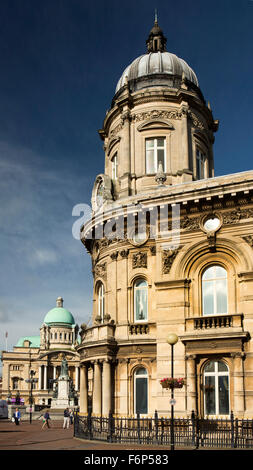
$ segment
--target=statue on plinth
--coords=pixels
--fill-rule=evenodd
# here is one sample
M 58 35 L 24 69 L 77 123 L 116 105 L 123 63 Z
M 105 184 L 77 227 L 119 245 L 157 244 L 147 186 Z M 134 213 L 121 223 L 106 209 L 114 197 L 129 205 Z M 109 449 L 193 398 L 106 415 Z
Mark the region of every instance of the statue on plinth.
M 69 373 L 68 375 L 68 363 L 65 357 L 64 357 L 61 364 L 61 372 L 60 376 L 67 377 L 68 377 Z

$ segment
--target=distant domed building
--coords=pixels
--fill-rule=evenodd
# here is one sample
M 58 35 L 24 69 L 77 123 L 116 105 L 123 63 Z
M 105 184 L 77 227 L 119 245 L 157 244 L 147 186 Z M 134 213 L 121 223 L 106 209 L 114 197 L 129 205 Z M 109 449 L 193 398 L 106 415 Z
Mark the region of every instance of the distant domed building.
M 218 128 L 219 121 L 214 119 L 210 105 L 204 99 L 196 74 L 184 60 L 166 50 L 166 39 L 156 20 L 146 42 L 147 52 L 131 62 L 120 76 L 110 108 L 99 131 L 105 151 L 105 168 L 96 178 L 92 193 L 92 218 L 81 230 L 82 241 L 91 256 L 94 281 L 92 326 L 82 327 L 81 336 L 82 342 L 77 348 L 80 355 L 80 406 L 82 414 L 88 411 L 88 377 L 93 377 L 92 412 L 96 415 L 107 415 L 110 411 L 121 416 L 137 415 L 148 416 L 158 412 L 159 417 L 169 415 L 169 392 L 161 386 L 161 379 L 169 377 L 171 368 L 171 350 L 167 341 L 170 333 L 177 334 L 178 340 L 174 347 L 174 373 L 176 378 L 183 378 L 186 385 L 175 390 L 175 416 L 190 416 L 193 409 L 199 416 L 228 416 L 232 410 L 237 417 L 252 417 L 253 411 L 252 341 L 253 297 L 253 171 L 214 177 L 213 153 L 214 135 Z M 178 231 L 175 217 L 180 222 Z M 129 231 L 129 218 L 133 222 Z
M 31 370 L 35 372 L 33 377 L 37 379 L 33 386 L 33 396 L 35 404 L 41 404 L 50 405 L 54 394 L 54 390 L 55 380 L 59 377 L 63 358 L 67 358 L 69 369 L 69 373 L 78 401 L 79 391 L 79 356 L 75 349 L 78 342 L 78 327 L 71 312 L 63 307 L 63 299 L 58 297 L 56 303 L 56 307 L 52 308 L 45 316 L 41 327 L 39 336 L 31 336 L 21 337 L 12 351 L 3 351 L 2 355 L 3 369 L 3 375 L 2 398 L 7 398 L 9 393 L 14 399 L 18 390 L 22 400 L 25 404 L 29 404 L 30 383 L 25 381 L 29 379 Z

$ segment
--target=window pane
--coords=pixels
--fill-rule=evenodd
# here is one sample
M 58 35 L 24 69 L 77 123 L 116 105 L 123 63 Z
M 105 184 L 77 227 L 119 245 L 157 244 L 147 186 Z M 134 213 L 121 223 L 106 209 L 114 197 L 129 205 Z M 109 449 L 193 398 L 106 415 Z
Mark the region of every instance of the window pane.
M 208 372 L 214 372 L 215 369 L 214 368 L 215 363 L 212 361 L 208 363 L 205 368 L 205 373 Z
M 164 154 L 164 150 L 159 150 L 159 148 L 157 152 L 158 156 L 157 169 L 158 170 L 160 162 L 162 164 L 163 172 L 165 169 Z
M 203 282 L 202 285 L 203 305 L 203 315 L 212 315 L 214 312 L 214 288 L 213 281 L 208 281 L 210 282 Z
M 155 173 L 155 168 L 154 155 L 154 151 L 152 150 L 147 150 L 146 153 L 146 170 L 148 174 L 153 173 Z
M 219 278 L 227 278 L 227 274 L 226 270 L 222 267 L 220 266 L 216 266 L 216 277 Z
M 147 292 L 145 288 L 143 289 L 136 289 L 135 292 L 135 316 L 137 321 L 140 320 L 146 320 L 147 318 Z
M 227 313 L 227 281 L 225 280 L 217 280 L 216 283 L 216 287 L 217 307 L 217 312 L 215 313 Z
M 160 147 L 164 147 L 164 143 L 165 139 L 163 138 L 161 139 L 157 139 L 157 146 Z
M 209 415 L 213 415 L 216 414 L 215 403 L 215 377 L 213 376 L 208 376 L 206 377 L 205 378 L 205 413 Z
M 154 140 L 152 139 L 148 139 L 150 140 L 146 140 L 146 149 L 154 148 Z
M 227 365 L 223 362 L 222 361 L 218 361 L 218 371 L 220 372 L 224 371 L 228 371 Z
M 148 410 L 147 409 L 147 380 L 148 379 L 140 377 L 136 379 L 136 413 L 145 414 L 147 414 Z
M 228 383 L 228 376 L 221 376 L 218 378 L 219 384 L 219 414 L 225 414 L 223 415 L 229 414 L 229 402 Z
M 210 268 L 206 269 L 203 275 L 203 280 L 212 279 L 216 278 L 215 277 L 215 266 L 211 266 Z
M 141 279 L 137 281 L 136 280 L 135 287 L 146 287 L 147 285 L 146 281 L 142 279 Z
M 139 368 L 135 373 L 135 375 L 147 375 L 147 372 L 145 368 Z

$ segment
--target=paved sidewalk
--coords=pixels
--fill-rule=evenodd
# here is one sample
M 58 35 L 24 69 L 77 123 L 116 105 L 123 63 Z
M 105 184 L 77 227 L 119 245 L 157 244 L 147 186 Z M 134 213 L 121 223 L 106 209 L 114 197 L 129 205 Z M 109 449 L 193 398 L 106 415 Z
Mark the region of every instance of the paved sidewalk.
M 155 446 L 139 445 L 115 444 L 83 440 L 74 438 L 73 435 L 73 425 L 68 429 L 62 429 L 63 421 L 53 421 L 50 428 L 41 429 L 42 425 L 42 421 L 35 420 L 31 424 L 26 421 L 22 422 L 17 426 L 12 422 L 4 420 L 0 420 L 0 451 L 3 450 L 104 450 L 108 451 L 113 450 L 148 450 L 152 451 L 157 450 L 162 451 L 166 453 L 170 450 L 170 446 Z M 188 447 L 186 450 L 190 450 Z

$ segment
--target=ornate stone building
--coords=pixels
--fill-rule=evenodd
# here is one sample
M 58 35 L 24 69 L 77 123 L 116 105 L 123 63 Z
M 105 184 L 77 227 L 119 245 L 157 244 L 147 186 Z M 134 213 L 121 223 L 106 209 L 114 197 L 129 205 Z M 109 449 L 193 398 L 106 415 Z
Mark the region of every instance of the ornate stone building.
M 3 371 L 2 398 L 6 399 L 11 395 L 14 399 L 18 391 L 23 402 L 28 405 L 31 387 L 31 383 L 27 382 L 30 377 L 31 370 L 35 372 L 32 394 L 34 400 L 34 404 L 41 404 L 50 405 L 54 394 L 54 380 L 58 378 L 60 374 L 62 360 L 64 357 L 68 360 L 70 378 L 72 379 L 73 388 L 77 397 L 79 396 L 79 356 L 75 349 L 78 340 L 77 336 L 79 327 L 75 323 L 73 316 L 68 310 L 63 307 L 63 300 L 60 296 L 56 302 L 56 307 L 50 310 L 46 315 L 40 330 L 40 336 L 29 336 L 20 338 L 13 351 L 3 351 L 2 355 Z
M 213 118 L 211 109 L 202 95 L 196 75 L 186 62 L 165 49 L 166 39 L 156 20 L 147 40 L 147 53 L 137 58 L 126 68 L 118 82 L 115 95 L 99 132 L 104 144 L 105 156 L 105 171 L 96 177 L 92 197 L 93 218 L 81 229 L 82 241 L 92 258 L 94 283 L 92 327 L 81 326 L 81 343 L 77 349 L 80 355 L 80 411 L 87 413 L 89 394 L 92 401 L 93 414 L 108 414 L 109 410 L 118 415 L 152 415 L 156 409 L 161 417 L 169 414 L 169 392 L 161 388 L 160 379 L 170 376 L 170 347 L 167 342 L 168 333 L 177 333 L 179 340 L 175 347 L 175 376 L 185 378 L 186 386 L 175 391 L 175 416 L 187 416 L 194 410 L 203 416 L 226 416 L 233 410 L 236 416 L 253 417 L 253 344 L 251 339 L 253 327 L 253 171 L 215 177 L 213 158 L 214 133 L 218 130 L 218 121 Z M 93 382 L 93 391 L 88 390 L 88 373 Z M 146 227 L 137 233 L 137 218 L 140 227 Z M 180 221 L 180 229 L 176 229 L 175 219 Z M 129 218 L 134 222 L 128 227 Z

